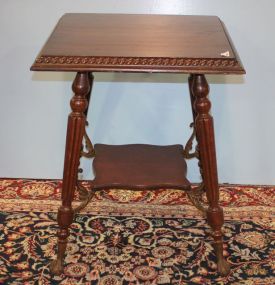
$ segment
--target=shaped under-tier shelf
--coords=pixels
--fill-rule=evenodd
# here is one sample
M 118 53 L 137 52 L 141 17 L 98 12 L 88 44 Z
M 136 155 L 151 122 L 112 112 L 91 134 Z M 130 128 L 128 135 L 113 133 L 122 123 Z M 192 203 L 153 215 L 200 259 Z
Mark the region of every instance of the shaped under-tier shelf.
M 183 147 L 180 145 L 160 146 L 140 144 L 122 145 L 113 145 L 97 144 L 94 146 L 96 155 L 93 164 L 95 178 L 92 182 L 92 188 L 95 189 L 112 188 L 131 189 L 150 189 L 169 188 L 186 190 L 190 190 L 190 182 L 186 179 L 187 167 L 183 154 Z

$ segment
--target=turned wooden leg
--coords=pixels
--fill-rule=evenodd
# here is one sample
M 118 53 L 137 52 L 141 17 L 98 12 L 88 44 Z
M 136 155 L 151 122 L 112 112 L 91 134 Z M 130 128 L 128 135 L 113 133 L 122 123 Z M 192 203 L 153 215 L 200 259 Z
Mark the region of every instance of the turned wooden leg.
M 87 102 L 87 107 L 85 111 L 84 112 L 86 118 L 84 135 L 81 149 L 80 158 L 83 157 L 90 158 L 94 157 L 95 154 L 93 145 L 87 133 L 86 129 L 89 125 L 87 119 L 91 95 L 94 79 L 93 73 L 89 73 L 88 75 L 89 79 L 89 83 L 90 87 L 89 91 L 86 96 Z M 81 201 L 85 201 L 88 197 L 89 196 L 89 192 L 86 188 L 82 186 L 80 181 L 78 178 L 77 185 L 77 189 L 79 193 L 79 198 Z M 79 167 L 78 172 L 78 173 L 82 173 L 84 169 L 80 168 Z M 79 160 L 79 164 L 80 166 L 80 162 Z
M 194 96 L 192 88 L 195 76 L 192 74 L 191 73 L 188 79 L 189 90 L 190 98 L 191 105 L 193 118 L 194 126 L 195 128 L 195 122 L 197 115 L 197 113 L 194 105 L 195 101 L 195 94 Z M 201 176 L 203 179 L 202 167 L 201 162 L 199 149 L 199 145 L 196 146 L 196 151 L 198 154 L 198 164 L 200 171 Z
M 223 249 L 222 230 L 221 230 L 224 220 L 223 211 L 219 204 L 219 195 L 218 182 L 217 167 L 215 147 L 214 130 L 213 119 L 209 112 L 211 108 L 211 104 L 208 98 L 209 88 L 207 81 L 204 75 L 200 74 L 193 75 L 192 84 L 192 93 L 195 98 L 194 107 L 196 114 L 195 124 L 196 134 L 200 152 L 200 160 L 202 169 L 204 185 L 209 205 L 207 212 L 207 220 L 212 229 L 212 233 L 214 241 L 214 248 L 216 253 L 217 259 L 218 272 L 223 276 L 228 274 L 230 270 L 230 266 L 226 261 L 223 255 Z
M 57 275 L 62 273 L 63 269 L 63 265 L 69 232 L 69 227 L 73 221 L 74 215 L 72 207 L 72 202 L 76 185 L 79 161 L 80 154 L 85 127 L 86 118 L 85 114 L 88 104 L 86 97 L 90 90 L 89 74 L 86 72 L 78 72 L 72 86 L 73 91 L 75 94 L 70 103 L 72 110 L 68 118 L 65 156 L 63 177 L 62 196 L 62 205 L 59 209 L 57 218 L 59 227 L 58 235 L 58 244 L 57 257 L 51 264 L 50 269 L 52 273 Z

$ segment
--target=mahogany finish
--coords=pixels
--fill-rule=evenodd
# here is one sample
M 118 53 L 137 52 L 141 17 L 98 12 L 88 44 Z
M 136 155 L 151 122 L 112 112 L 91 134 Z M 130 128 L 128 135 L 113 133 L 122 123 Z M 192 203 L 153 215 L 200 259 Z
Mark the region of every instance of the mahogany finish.
M 192 73 L 188 78 L 188 83 L 189 91 L 191 106 L 193 118 L 194 129 L 195 127 L 195 122 L 197 115 L 197 114 L 194 103 L 195 103 L 195 96 L 194 96 L 192 88 L 195 76 Z M 203 181 L 203 173 L 200 156 L 199 145 L 197 143 L 196 150 L 198 154 L 198 164 L 200 171 L 200 173 Z M 197 140 L 197 135 L 196 138 Z
M 95 157 L 93 164 L 95 174 L 95 178 L 92 182 L 92 188 L 95 189 L 113 188 L 136 189 L 151 189 L 170 188 L 186 190 L 190 190 L 191 189 L 189 181 L 185 177 L 187 170 L 186 162 L 183 156 L 183 148 L 181 145 L 159 146 L 139 144 L 127 145 L 113 145 L 95 144 Z
M 51 265 L 51 271 L 55 274 L 60 274 L 63 270 L 63 264 L 64 256 L 67 244 L 67 239 L 69 235 L 69 227 L 73 221 L 74 213 L 72 206 L 72 202 L 76 185 L 80 154 L 85 127 L 86 118 L 85 114 L 88 104 L 86 97 L 90 90 L 90 80 L 88 72 L 78 72 L 73 83 L 72 88 L 75 94 L 71 101 L 71 105 L 72 111 L 68 118 L 67 132 L 65 156 L 64 167 L 62 193 L 62 205 L 59 209 L 57 218 L 60 230 L 58 232 L 58 253 L 57 258 Z
M 218 17 L 209 16 L 180 16 L 134 15 L 80 14 L 66 14 L 61 19 L 30 69 L 40 71 L 77 71 L 73 86 L 74 96 L 71 101 L 72 111 L 68 119 L 66 146 L 62 193 L 62 204 L 58 212 L 58 224 L 59 224 L 57 257 L 51 265 L 52 274 L 60 274 L 63 269 L 63 262 L 71 223 L 76 209 L 72 209 L 72 202 L 77 184 L 77 175 L 80 157 L 83 153 L 83 139 L 88 139 L 85 129 L 87 111 L 93 79 L 92 71 L 171 72 L 189 73 L 189 88 L 197 143 L 197 155 L 203 180 L 199 190 L 205 190 L 209 206 L 206 212 L 208 221 L 213 230 L 214 247 L 216 253 L 218 270 L 221 275 L 227 275 L 230 269 L 223 256 L 223 242 L 222 238 L 223 212 L 219 204 L 218 179 L 215 146 L 213 118 L 210 114 L 211 104 L 208 98 L 209 87 L 204 74 L 210 73 L 241 74 L 245 72 L 226 31 Z M 91 156 L 95 155 L 94 163 L 95 179 L 90 183 L 93 190 L 105 188 L 156 189 L 160 187 L 190 190 L 190 184 L 186 177 L 186 166 L 183 148 L 179 145 L 167 146 L 135 145 L 113 146 L 98 144 L 93 148 L 89 142 Z M 87 195 L 87 200 L 79 209 L 83 208 L 88 202 L 91 195 Z
M 225 31 L 219 18 L 215 16 L 128 15 L 118 14 L 65 14 L 60 20 L 52 34 L 49 38 L 33 65 L 31 70 L 78 71 L 82 70 L 89 71 L 131 71 L 154 72 L 209 73 L 231 73 L 242 74 L 244 70 Z M 221 55 L 228 53 L 228 56 Z
M 194 75 L 191 89 L 192 93 L 195 98 L 194 107 L 196 114 L 195 124 L 196 134 L 200 152 L 200 164 L 202 170 L 204 187 L 209 205 L 207 212 L 207 218 L 209 223 L 213 230 L 214 246 L 216 252 L 218 269 L 221 275 L 225 275 L 229 273 L 230 268 L 228 263 L 225 260 L 223 256 L 223 245 L 221 228 L 223 224 L 223 213 L 222 209 L 219 205 L 219 197 L 218 180 L 216 156 L 215 146 L 214 129 L 213 118 L 209 113 L 211 108 L 211 104 L 208 98 L 209 88 L 208 84 L 204 75 Z

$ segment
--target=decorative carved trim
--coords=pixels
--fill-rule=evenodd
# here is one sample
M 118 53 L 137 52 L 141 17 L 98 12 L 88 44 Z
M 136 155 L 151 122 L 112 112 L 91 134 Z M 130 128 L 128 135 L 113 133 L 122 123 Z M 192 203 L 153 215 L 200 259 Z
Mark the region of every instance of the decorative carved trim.
M 219 59 L 199 58 L 201 59 L 189 58 L 173 58 L 143 57 L 121 57 L 83 56 L 41 56 L 36 59 L 35 64 L 52 65 L 66 65 L 70 66 L 75 65 L 91 65 L 114 66 L 118 67 L 121 66 L 158 66 L 185 67 L 210 67 L 215 68 L 235 67 L 239 67 L 238 61 L 234 59 L 224 59 L 226 58 Z
M 185 159 L 190 159 L 195 158 L 199 159 L 199 154 L 196 148 L 194 152 L 191 152 L 191 151 L 193 147 L 193 142 L 195 139 L 196 135 L 196 131 L 194 126 L 194 122 L 193 121 L 190 125 L 190 128 L 193 128 L 193 131 L 185 146 L 183 151 L 183 155 Z
M 84 146 L 83 144 L 81 152 L 80 154 L 80 158 L 81 157 L 91 158 L 95 156 L 95 153 L 93 145 L 87 133 L 86 129 L 85 127 L 84 136 L 83 138 L 85 142 L 85 149 L 88 151 L 85 151 L 83 150 Z M 88 125 L 88 121 L 86 121 L 86 128 Z

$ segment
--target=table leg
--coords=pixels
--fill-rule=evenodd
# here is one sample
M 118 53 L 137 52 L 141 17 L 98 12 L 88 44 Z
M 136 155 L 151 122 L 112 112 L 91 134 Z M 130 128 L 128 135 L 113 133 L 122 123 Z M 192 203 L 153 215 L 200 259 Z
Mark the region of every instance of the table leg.
M 94 79 L 93 73 L 89 73 L 89 79 L 90 89 L 86 96 L 87 102 L 87 107 L 84 113 L 86 117 L 86 125 L 84 135 L 84 139 L 82 144 L 80 158 L 83 157 L 90 158 L 94 157 L 95 154 L 93 145 L 87 133 L 87 128 L 89 125 L 87 118 L 89 107 L 91 95 Z M 79 179 L 77 182 L 77 190 L 79 193 L 79 199 L 82 201 L 88 200 L 87 199 L 89 195 L 89 192 L 85 187 L 81 185 L 81 181 Z M 79 168 L 77 173 L 82 173 L 84 169 Z
M 57 218 L 59 226 L 58 237 L 58 246 L 57 257 L 51 264 L 50 269 L 53 274 L 61 274 L 63 270 L 63 265 L 69 232 L 69 227 L 73 221 L 74 216 L 74 212 L 72 208 L 72 202 L 76 186 L 77 176 L 80 154 L 85 127 L 86 118 L 85 114 L 88 104 L 86 97 L 90 90 L 90 85 L 89 74 L 86 72 L 78 72 L 72 86 L 73 91 L 75 94 L 70 103 L 72 110 L 68 118 L 66 146 L 63 177 L 62 196 L 62 204 L 58 211 L 58 215 Z
M 211 103 L 207 97 L 209 92 L 209 87 L 205 76 L 201 74 L 193 75 L 192 93 L 195 98 L 194 107 L 196 113 L 195 126 L 197 139 L 200 152 L 200 161 L 202 169 L 204 186 L 209 204 L 207 211 L 207 219 L 213 231 L 212 234 L 214 241 L 214 248 L 216 253 L 217 259 L 218 272 L 223 276 L 228 274 L 230 270 L 229 264 L 228 264 L 223 255 L 223 247 L 222 230 L 221 230 L 224 220 L 223 211 L 219 204 L 219 197 L 218 180 L 216 156 L 215 149 L 214 128 L 213 119 L 209 112 L 211 108 Z
M 195 97 L 193 93 L 192 87 L 194 80 L 195 76 L 192 74 L 191 74 L 188 79 L 189 90 L 191 105 L 193 118 L 194 126 L 195 129 L 195 122 L 197 114 L 196 110 L 195 109 L 194 102 L 195 104 Z M 203 178 L 201 162 L 200 157 L 199 149 L 199 145 L 196 146 L 196 151 L 198 154 L 198 164 L 200 171 L 201 177 Z

